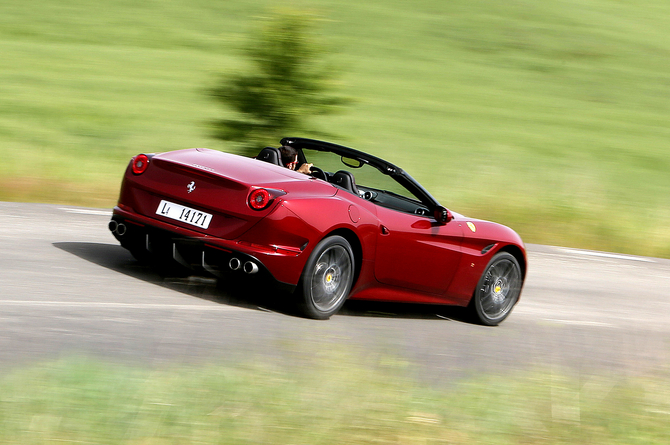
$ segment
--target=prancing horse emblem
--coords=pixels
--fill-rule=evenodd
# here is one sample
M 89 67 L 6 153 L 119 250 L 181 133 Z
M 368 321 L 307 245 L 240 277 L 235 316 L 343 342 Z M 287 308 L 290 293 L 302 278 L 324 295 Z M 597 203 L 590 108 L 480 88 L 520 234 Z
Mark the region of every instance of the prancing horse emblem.
M 193 192 L 196 188 L 195 182 L 193 181 L 186 186 L 187 188 L 188 193 L 189 193 Z

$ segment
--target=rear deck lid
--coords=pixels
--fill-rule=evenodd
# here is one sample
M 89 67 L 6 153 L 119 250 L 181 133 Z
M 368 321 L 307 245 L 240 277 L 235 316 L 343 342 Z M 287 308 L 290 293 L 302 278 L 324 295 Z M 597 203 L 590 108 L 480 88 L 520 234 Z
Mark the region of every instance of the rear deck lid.
M 121 197 L 140 214 L 209 235 L 227 239 L 237 238 L 275 208 L 283 198 L 293 194 L 321 194 L 327 197 L 335 193 L 334 187 L 324 182 L 273 164 L 254 159 L 213 150 L 199 148 L 157 154 L 152 158 L 146 171 L 139 176 L 127 171 Z M 253 189 L 262 188 L 281 191 L 280 195 L 265 210 L 252 210 L 248 204 L 248 198 Z

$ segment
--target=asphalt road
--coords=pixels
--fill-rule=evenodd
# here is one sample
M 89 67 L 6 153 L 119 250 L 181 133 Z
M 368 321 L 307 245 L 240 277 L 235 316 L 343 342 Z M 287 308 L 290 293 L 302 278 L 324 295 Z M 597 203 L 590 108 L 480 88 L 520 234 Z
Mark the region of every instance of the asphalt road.
M 529 271 L 521 301 L 507 320 L 498 327 L 485 327 L 467 322 L 460 311 L 445 307 L 348 302 L 342 312 L 325 322 L 294 317 L 273 295 L 247 295 L 219 289 L 211 279 L 166 277 L 137 263 L 106 230 L 111 211 L 62 206 L 0 202 L 0 371 L 68 356 L 93 356 L 121 363 L 142 363 L 150 366 L 235 361 L 279 362 L 291 365 L 319 354 L 338 356 L 353 354 L 367 360 L 391 356 L 406 361 L 419 379 L 439 384 L 480 372 L 507 372 L 519 369 L 556 367 L 585 376 L 597 374 L 629 375 L 667 370 L 670 363 L 670 260 L 666 260 L 533 245 L 529 245 Z

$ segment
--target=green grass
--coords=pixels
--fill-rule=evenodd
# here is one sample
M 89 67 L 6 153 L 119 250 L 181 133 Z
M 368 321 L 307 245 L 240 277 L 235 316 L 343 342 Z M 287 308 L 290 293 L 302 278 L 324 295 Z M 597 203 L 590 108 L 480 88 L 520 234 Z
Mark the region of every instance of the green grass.
M 664 0 L 514 1 L 366 1 L 304 0 L 293 5 L 316 10 L 323 18 L 321 32 L 345 67 L 341 92 L 357 101 L 341 115 L 317 118 L 319 127 L 338 136 L 333 141 L 371 152 L 406 168 L 446 206 L 467 215 L 499 221 L 515 228 L 527 241 L 670 257 L 670 156 L 670 3 Z M 199 146 L 230 150 L 235 148 L 211 138 L 206 123 L 226 114 L 205 94 L 221 74 L 244 67 L 239 49 L 255 18 L 283 2 L 260 1 L 168 0 L 158 2 L 47 0 L 29 2 L 6 0 L 0 10 L 0 199 L 68 203 L 98 206 L 113 206 L 123 168 L 132 154 Z
M 408 377 L 411 369 L 401 360 L 378 356 L 361 359 L 349 354 L 314 354 L 315 359 L 298 361 L 289 368 L 249 364 L 205 365 L 156 369 L 125 366 L 86 359 L 68 359 L 31 367 L 0 376 L 0 443 L 24 445 L 54 443 L 138 444 L 441 444 L 646 444 L 667 444 L 670 439 L 670 387 L 665 376 L 627 379 L 595 375 L 579 378 L 556 372 L 536 371 L 475 378 L 458 382 L 447 388 L 425 386 Z

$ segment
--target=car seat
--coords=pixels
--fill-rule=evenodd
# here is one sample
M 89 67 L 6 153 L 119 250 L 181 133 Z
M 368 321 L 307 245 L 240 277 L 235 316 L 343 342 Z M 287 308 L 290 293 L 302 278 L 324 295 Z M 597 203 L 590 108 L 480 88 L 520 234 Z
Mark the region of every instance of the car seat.
M 335 185 L 344 189 L 358 196 L 359 192 L 357 187 L 355 183 L 355 179 L 352 173 L 347 171 L 341 170 L 335 173 L 332 177 L 331 182 Z

